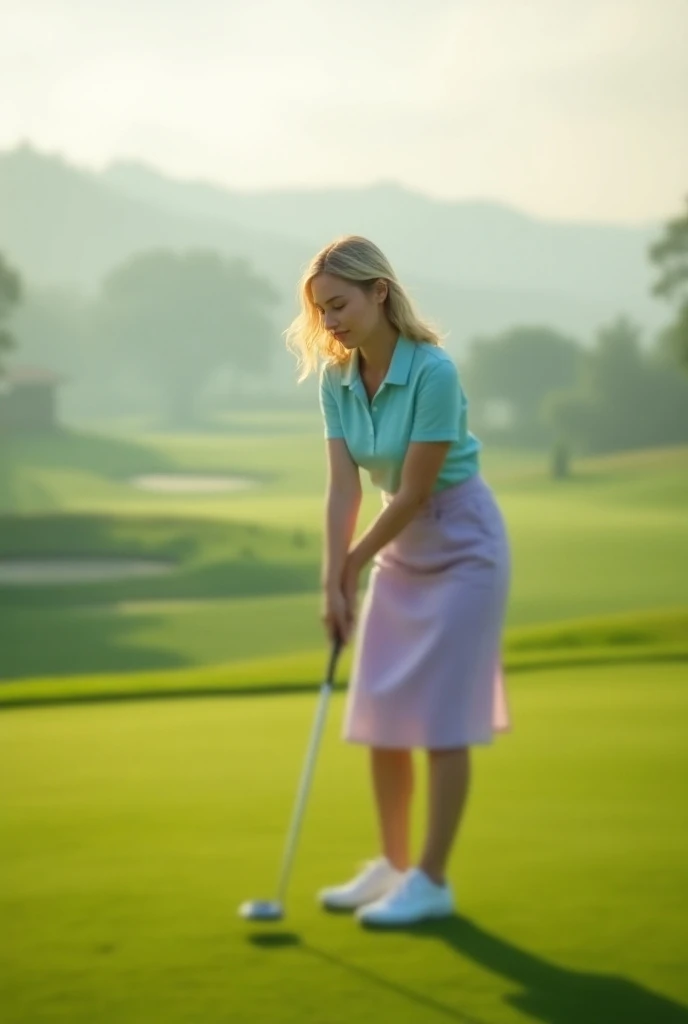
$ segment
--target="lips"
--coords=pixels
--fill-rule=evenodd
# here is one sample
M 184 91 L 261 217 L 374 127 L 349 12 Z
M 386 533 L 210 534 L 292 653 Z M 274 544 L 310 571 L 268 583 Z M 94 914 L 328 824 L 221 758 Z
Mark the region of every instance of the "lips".
M 349 333 L 348 331 L 342 331 L 340 332 L 334 332 L 333 335 L 335 339 L 339 341 Z

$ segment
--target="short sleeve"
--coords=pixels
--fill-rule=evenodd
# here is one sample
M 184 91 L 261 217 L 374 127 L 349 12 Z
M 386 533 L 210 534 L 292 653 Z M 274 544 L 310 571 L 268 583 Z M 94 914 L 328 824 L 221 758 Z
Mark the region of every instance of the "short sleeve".
M 458 441 L 460 437 L 461 390 L 456 366 L 451 359 L 438 359 L 421 373 L 416 396 L 410 441 Z
M 324 366 L 320 376 L 319 391 L 319 401 L 324 423 L 324 434 L 326 439 L 343 438 L 344 436 L 339 408 L 332 392 L 331 382 Z

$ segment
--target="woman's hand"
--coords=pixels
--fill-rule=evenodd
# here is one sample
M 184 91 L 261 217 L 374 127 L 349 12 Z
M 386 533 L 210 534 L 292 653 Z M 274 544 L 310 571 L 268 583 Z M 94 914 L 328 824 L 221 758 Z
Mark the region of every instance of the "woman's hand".
M 324 587 L 323 592 L 321 618 L 329 637 L 333 642 L 337 635 L 343 643 L 347 643 L 351 636 L 356 621 L 358 592 L 360 571 L 360 564 L 351 551 L 346 559 L 340 580 L 339 585 L 331 585 Z
M 330 641 L 334 643 L 336 636 L 344 643 L 348 641 L 353 624 L 348 611 L 348 603 L 341 588 L 328 587 L 323 590 L 321 618 Z

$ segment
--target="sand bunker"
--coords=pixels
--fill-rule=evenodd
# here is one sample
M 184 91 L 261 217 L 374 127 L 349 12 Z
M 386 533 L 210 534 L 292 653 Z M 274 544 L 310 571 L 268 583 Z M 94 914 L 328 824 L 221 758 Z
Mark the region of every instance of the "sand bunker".
M 132 484 L 141 489 L 166 493 L 217 493 L 244 490 L 254 486 L 254 481 L 248 478 L 229 476 L 203 476 L 192 474 L 157 474 L 133 477 Z
M 90 582 L 159 575 L 170 572 L 174 568 L 173 564 L 139 559 L 89 558 L 24 559 L 12 559 L 0 560 L 0 586 L 16 585 L 23 586 Z

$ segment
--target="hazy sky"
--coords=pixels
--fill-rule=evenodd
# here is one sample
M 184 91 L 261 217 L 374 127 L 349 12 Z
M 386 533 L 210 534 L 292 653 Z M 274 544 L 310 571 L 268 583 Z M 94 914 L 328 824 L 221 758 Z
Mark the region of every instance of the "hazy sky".
M 25 141 L 96 168 L 118 158 L 140 158 L 176 176 L 207 178 L 239 189 L 359 184 L 389 179 L 441 197 L 497 199 L 547 217 L 638 221 L 677 213 L 688 190 L 688 0 L 192 0 L 0 0 L 0 149 Z

